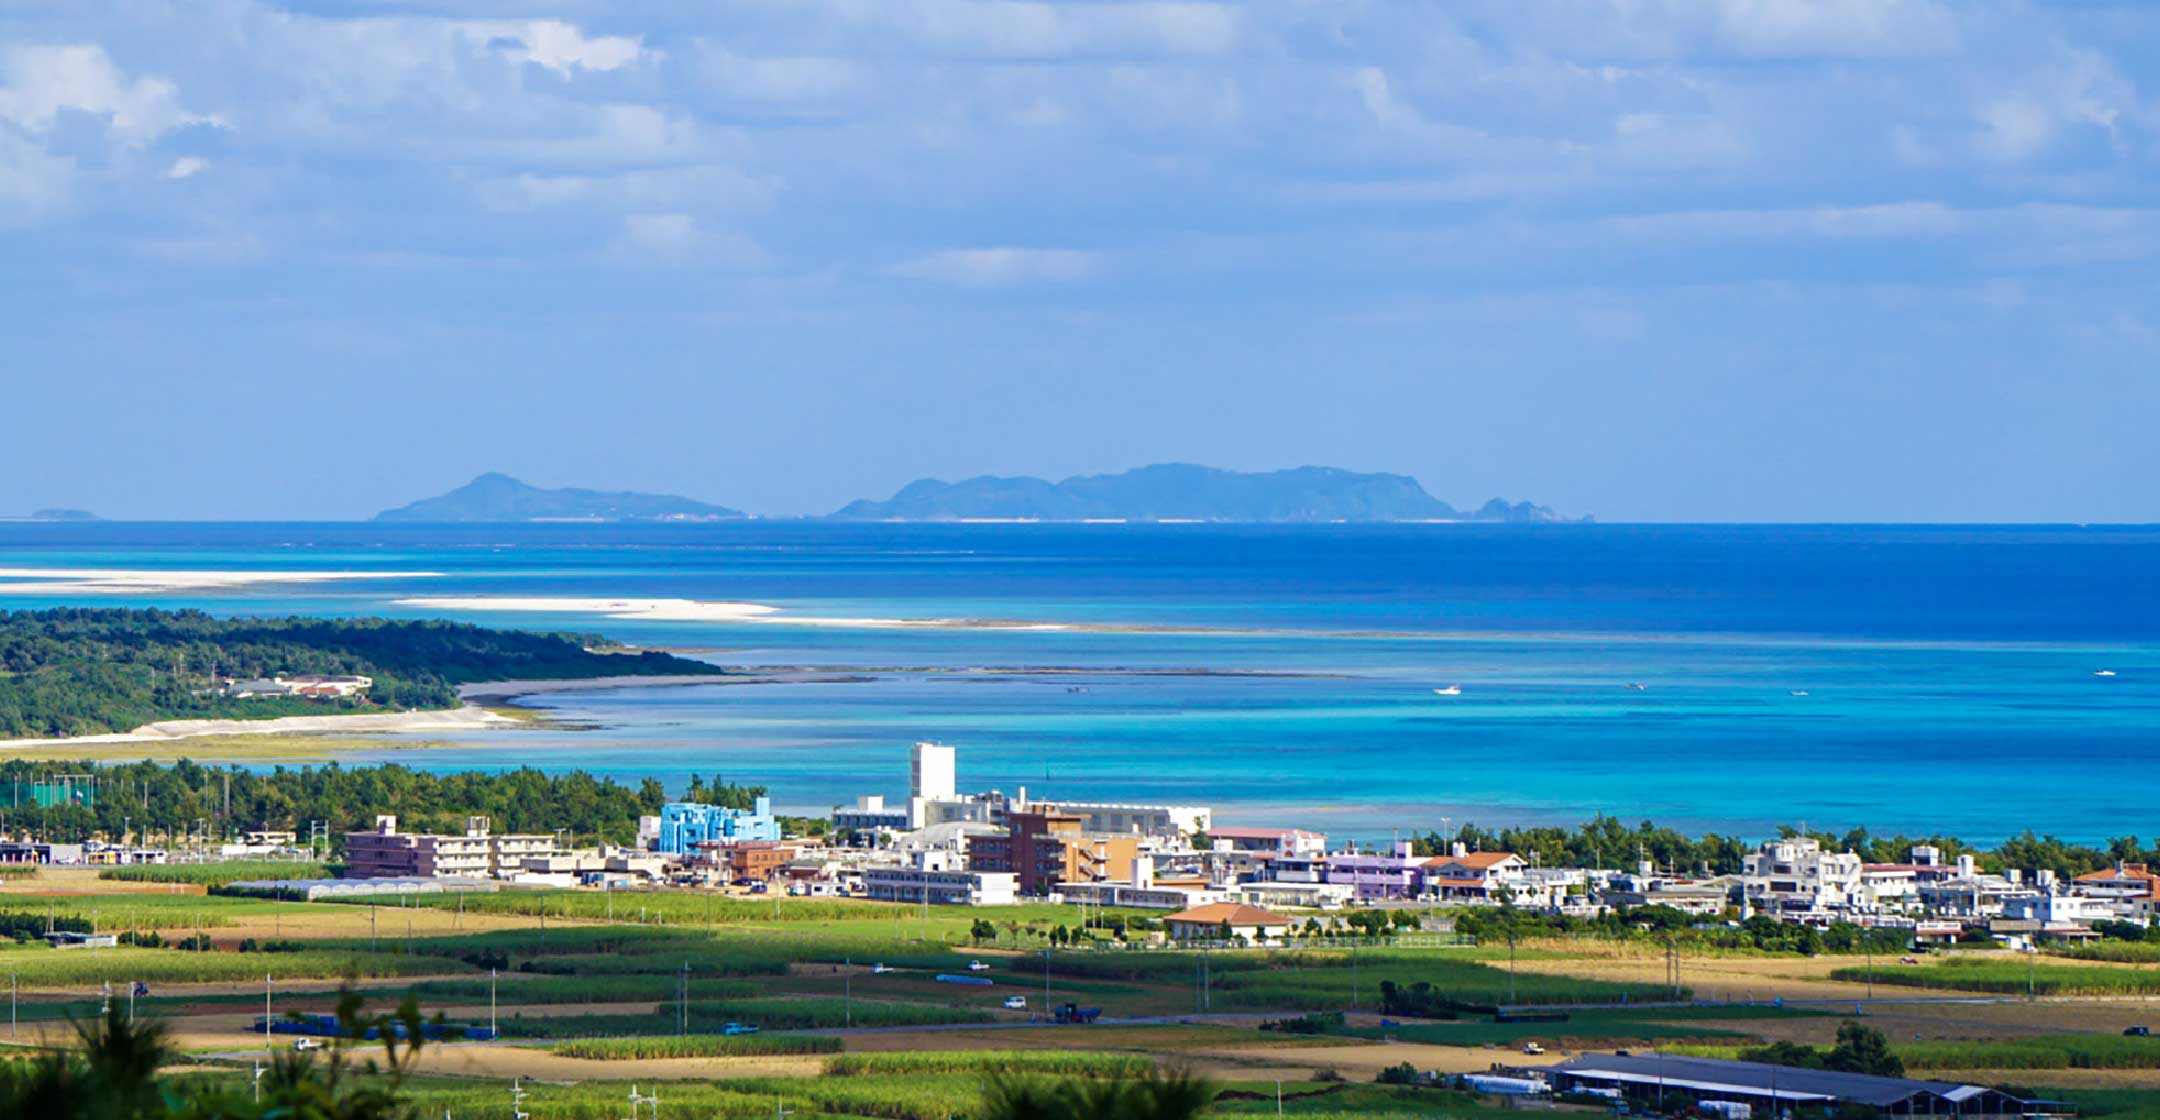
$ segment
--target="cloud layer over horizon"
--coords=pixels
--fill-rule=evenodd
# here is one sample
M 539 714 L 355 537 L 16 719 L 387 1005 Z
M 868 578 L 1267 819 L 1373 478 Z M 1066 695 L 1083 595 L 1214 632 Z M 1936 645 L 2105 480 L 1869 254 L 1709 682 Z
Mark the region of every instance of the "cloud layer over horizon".
M 1874 0 L 1307 0 L 1297 3 L 950 0 L 745 0 L 708 8 L 565 0 L 82 2 L 17 4 L 0 13 L 0 249 L 9 411 L 28 418 L 0 452 L 0 513 L 71 504 L 114 516 L 355 517 L 498 468 L 542 484 L 671 491 L 764 512 L 819 512 L 924 475 L 1085 473 L 1174 458 L 1248 469 L 1317 463 L 1408 472 L 1458 504 L 1501 494 L 1607 519 L 2157 520 L 2160 372 L 2160 7 L 2121 2 Z

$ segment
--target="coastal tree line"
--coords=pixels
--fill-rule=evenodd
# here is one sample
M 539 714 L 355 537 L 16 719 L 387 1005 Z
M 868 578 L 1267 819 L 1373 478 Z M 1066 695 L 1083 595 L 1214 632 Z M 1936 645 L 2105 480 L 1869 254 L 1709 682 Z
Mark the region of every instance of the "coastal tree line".
M 1551 826 L 1487 829 L 1469 823 L 1450 833 L 1430 831 L 1413 839 L 1414 853 L 1443 856 L 1458 842 L 1473 851 L 1512 851 L 1546 866 L 1626 869 L 1645 859 L 1664 871 L 1692 874 L 1737 874 L 1743 870 L 1743 860 L 1759 846 L 1736 835 L 1704 834 L 1696 837 L 1646 820 L 1632 828 L 1610 815 L 1599 815 L 1573 829 Z M 2027 832 L 1988 848 L 1945 835 L 1876 837 L 1863 827 L 1839 833 L 1780 828 L 1781 838 L 1812 837 L 1830 851 L 1852 851 L 1871 863 L 1907 863 L 1914 846 L 1937 847 L 1946 863 L 1970 853 L 1982 871 L 2051 869 L 2065 878 L 2104 869 L 2121 862 L 2160 862 L 2160 848 L 2148 848 L 2135 836 L 2114 838 L 2095 846 Z
M 168 765 L 149 761 L 107 765 L 11 760 L 0 763 L 0 832 L 33 834 L 48 841 L 119 840 L 123 834 L 175 844 L 197 836 L 211 842 L 250 829 L 291 830 L 305 840 L 310 821 L 326 822 L 333 856 L 342 850 L 344 832 L 368 829 L 378 814 L 396 815 L 403 832 L 461 831 L 468 815 L 488 816 L 495 832 L 554 833 L 580 844 L 634 842 L 639 815 L 655 815 L 668 800 L 689 800 L 748 810 L 767 788 L 693 776 L 687 797 L 673 798 L 658 779 L 647 777 L 633 787 L 583 771 L 549 774 L 529 767 L 503 772 L 431 773 L 399 765 L 279 767 L 265 771 L 208 766 L 185 760 Z M 781 816 L 782 826 L 797 835 L 823 834 L 827 821 Z M 40 786 L 55 804 L 39 805 Z
M 709 673 L 713 666 L 657 651 L 625 652 L 596 636 L 497 630 L 442 621 L 301 618 L 221 619 L 200 611 L 71 607 L 0 613 L 0 738 L 59 737 L 126 731 L 153 721 L 190 718 L 262 718 L 346 710 L 375 711 L 450 707 L 458 704 L 457 685 L 474 681 Z M 375 679 L 366 697 L 337 701 L 284 698 L 234 699 L 218 693 L 218 679 L 263 677 L 282 673 L 361 674 Z

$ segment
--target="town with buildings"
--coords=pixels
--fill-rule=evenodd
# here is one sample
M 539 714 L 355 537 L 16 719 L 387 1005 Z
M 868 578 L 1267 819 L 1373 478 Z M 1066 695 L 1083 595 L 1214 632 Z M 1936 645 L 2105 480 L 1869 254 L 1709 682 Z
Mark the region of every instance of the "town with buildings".
M 902 799 L 869 793 L 835 810 L 822 832 L 777 814 L 768 795 L 673 801 L 637 822 L 636 843 L 591 846 L 564 832 L 498 832 L 487 816 L 471 815 L 454 831 L 411 831 L 388 813 L 339 836 L 251 829 L 216 843 L 206 834 L 159 847 L 142 842 L 0 840 L 0 866 L 152 868 L 171 863 L 239 861 L 247 867 L 341 851 L 338 875 L 234 880 L 222 892 L 332 904 L 619 891 L 625 906 L 668 896 L 769 900 L 775 908 L 817 899 L 884 905 L 887 913 L 1008 915 L 1032 907 L 1064 908 L 1077 928 L 1098 915 L 1119 914 L 1101 948 L 1209 953 L 1464 945 L 1460 924 L 1497 910 L 1552 919 L 1630 918 L 1657 912 L 1700 931 L 1772 924 L 1775 928 L 1859 929 L 1904 953 L 1907 965 L 1938 947 L 2060 952 L 2160 920 L 2160 878 L 2142 861 L 2061 877 L 2049 868 L 1983 870 L 1973 856 L 1915 844 L 1901 863 L 1875 863 L 1806 835 L 1765 840 L 1729 875 L 1638 860 L 1624 868 L 1555 865 L 1540 852 L 1480 851 L 1460 842 L 1333 843 L 1321 830 L 1285 825 L 1218 826 L 1209 806 L 1064 799 L 1019 790 L 963 792 L 956 747 L 916 742 L 908 751 Z M 1694 1114 L 1725 1120 L 1863 1105 L 1872 1115 L 2060 1116 L 2065 1106 L 2020 1098 L 2011 1089 L 1835 1068 L 1803 1069 L 1699 1054 L 1624 1049 L 1548 1053 L 1534 1039 L 1519 1054 L 1495 1054 L 1485 1069 L 1418 1073 L 1414 1084 L 1447 1084 L 1490 1101 L 1634 1102 L 1646 1114 Z M 1002 1010 L 1049 1026 L 1094 1022 L 1100 1012 L 1027 995 L 1000 995 Z M 56 949 L 122 951 L 138 935 L 86 926 L 46 929 L 42 940 Z M 1503 1021 L 1565 1021 L 1561 1009 L 1501 1006 L 1487 1011 Z M 35 802 L 82 804 L 84 788 L 58 781 L 31 790 Z M 993 984 L 975 973 L 937 976 L 938 981 Z
M 908 793 L 903 801 L 870 794 L 836 810 L 824 835 L 788 835 L 765 795 L 745 808 L 676 801 L 640 821 L 635 846 L 576 847 L 565 833 L 505 834 L 477 815 L 455 834 L 404 831 L 393 814 L 343 836 L 343 883 L 314 886 L 317 891 L 541 888 L 664 889 L 673 887 L 940 906 L 1003 906 L 1037 901 L 1155 913 L 1167 938 L 1279 945 L 1349 909 L 1408 910 L 1438 929 L 1452 908 L 1505 906 L 1519 911 L 1586 918 L 1650 907 L 1668 908 L 1707 924 L 1762 918 L 1819 929 L 1841 924 L 1895 933 L 1915 946 L 1985 938 L 2016 948 L 2096 940 L 2095 923 L 2160 923 L 2160 875 L 2138 861 L 2067 878 L 2048 869 L 1983 871 L 1970 853 L 1948 860 L 1935 846 L 1915 845 L 1904 863 L 1872 863 L 1807 837 L 1772 839 L 1746 855 L 1740 871 L 1722 876 L 1639 861 L 1624 869 L 1548 866 L 1537 852 L 1475 851 L 1458 842 L 1440 854 L 1420 852 L 1406 839 L 1384 845 L 1332 844 L 1323 832 L 1297 827 L 1216 826 L 1210 807 L 1053 799 L 1018 791 L 959 792 L 957 748 L 923 741 L 908 750 Z M 77 844 L 0 840 L 0 864 L 144 865 L 173 858 L 166 848 L 92 841 Z M 295 834 L 256 829 L 214 849 L 223 858 L 265 857 L 295 850 Z

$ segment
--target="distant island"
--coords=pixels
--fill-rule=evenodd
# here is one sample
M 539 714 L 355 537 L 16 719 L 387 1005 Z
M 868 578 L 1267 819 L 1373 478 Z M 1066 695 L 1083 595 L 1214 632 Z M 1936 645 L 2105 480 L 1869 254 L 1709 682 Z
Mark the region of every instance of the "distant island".
M 1404 475 L 1310 466 L 1255 474 L 1188 464 L 1159 464 L 1118 473 L 1075 477 L 1056 483 L 1033 477 L 980 477 L 953 483 L 928 478 L 909 484 L 887 501 L 858 500 L 830 515 L 832 519 L 854 521 L 1040 520 L 1045 521 L 1121 520 L 1286 523 L 1429 521 L 1547 522 L 1562 520 L 1551 509 L 1527 502 L 1509 503 L 1497 498 L 1468 513 L 1428 494 L 1416 480 Z
M 1264 472 L 1242 472 L 1174 462 L 1053 482 L 1039 478 L 982 476 L 958 482 L 924 479 L 908 484 L 888 500 L 856 500 L 823 518 L 838 521 L 1091 521 L 1287 523 L 1461 521 L 1527 523 L 1564 521 L 1549 506 L 1495 499 L 1468 511 L 1433 497 L 1411 476 L 1311 466 Z M 534 487 L 507 475 L 490 472 L 455 490 L 377 514 L 377 522 L 696 521 L 741 519 L 750 516 L 739 510 L 675 495 Z
M 366 619 L 219 619 L 202 612 L 111 608 L 60 608 L 0 613 L 0 739 L 79 736 L 128 731 L 146 724 L 172 719 L 246 719 L 457 708 L 460 684 L 484 681 L 713 674 L 714 666 L 656 651 L 626 652 L 598 637 L 485 629 L 467 624 Z
M 507 475 L 491 471 L 441 496 L 424 499 L 377 514 L 373 521 L 392 522 L 656 521 L 741 519 L 747 516 L 743 511 L 672 495 L 631 492 L 608 492 L 573 488 L 551 489 L 535 487 Z

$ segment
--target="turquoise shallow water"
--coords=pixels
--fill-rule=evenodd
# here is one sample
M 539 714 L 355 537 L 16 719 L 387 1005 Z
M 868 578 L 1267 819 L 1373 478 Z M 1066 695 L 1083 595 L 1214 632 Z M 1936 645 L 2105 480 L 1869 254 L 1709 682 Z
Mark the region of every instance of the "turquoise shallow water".
M 1658 527 L 825 526 L 778 523 L 706 526 L 0 526 L 0 567 L 416 571 L 423 577 L 156 595 L 36 595 L 0 579 L 0 608 L 100 601 L 198 606 L 223 613 L 450 614 L 489 624 L 599 631 L 629 641 L 697 648 L 720 664 L 849 667 L 872 678 L 861 682 L 626 690 L 547 697 L 545 706 L 598 728 L 475 736 L 406 762 L 441 768 L 542 765 L 680 782 L 693 772 L 770 785 L 783 808 L 814 811 L 867 792 L 901 793 L 907 742 L 935 737 L 960 747 L 963 784 L 1078 797 L 1213 803 L 1227 822 L 1309 823 L 1364 838 L 1451 822 L 1576 821 L 1593 812 L 1759 834 L 1782 822 L 1993 838 L 2028 828 L 2081 839 L 2160 832 L 2160 531 L 2145 529 Z M 590 614 L 417 611 L 394 602 L 413 596 L 672 597 L 769 603 L 788 617 L 1017 619 L 1113 626 L 1108 632 L 908 629 L 618 620 Z

